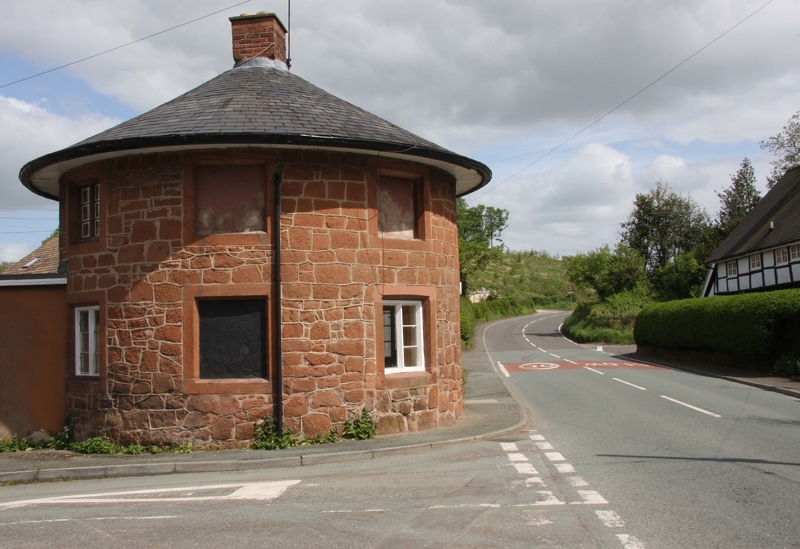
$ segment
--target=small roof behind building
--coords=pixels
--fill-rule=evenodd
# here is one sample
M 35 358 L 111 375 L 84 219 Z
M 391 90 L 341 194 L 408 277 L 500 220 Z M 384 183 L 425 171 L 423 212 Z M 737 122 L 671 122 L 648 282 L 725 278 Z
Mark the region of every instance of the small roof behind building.
M 800 241 L 800 165 L 787 171 L 786 173 L 709 257 L 706 262 L 709 264 Z
M 14 263 L 0 273 L 0 276 L 13 275 L 56 274 L 59 272 L 59 239 L 57 235 L 45 240 L 41 246 L 18 261 Z

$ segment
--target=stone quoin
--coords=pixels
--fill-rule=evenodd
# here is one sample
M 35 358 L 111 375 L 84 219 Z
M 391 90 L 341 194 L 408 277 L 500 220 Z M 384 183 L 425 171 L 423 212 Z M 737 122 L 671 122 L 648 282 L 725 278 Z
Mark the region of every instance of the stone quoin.
M 453 424 L 463 417 L 456 198 L 487 184 L 492 174 L 485 165 L 447 150 L 329 94 L 287 70 L 284 26 L 274 14 L 262 12 L 232 17 L 234 68 L 165 104 L 77 144 L 29 162 L 19 178 L 33 192 L 60 202 L 59 254 L 66 267 L 66 318 L 53 320 L 64 323 L 67 345 L 66 376 L 66 413 L 79 439 L 100 434 L 125 443 L 194 443 L 199 446 L 236 447 L 251 443 L 255 428 L 268 414 L 295 432 L 311 437 L 338 428 L 367 408 L 378 421 L 380 433 L 415 431 Z

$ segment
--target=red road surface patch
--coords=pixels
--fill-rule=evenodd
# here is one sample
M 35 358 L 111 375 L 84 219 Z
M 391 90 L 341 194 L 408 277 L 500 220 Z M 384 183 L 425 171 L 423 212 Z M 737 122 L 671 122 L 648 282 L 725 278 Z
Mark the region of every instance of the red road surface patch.
M 659 367 L 635 362 L 619 361 L 612 361 L 576 361 L 576 364 L 564 361 L 542 362 L 512 363 L 503 365 L 508 373 L 552 371 L 581 369 L 587 367 L 599 370 L 608 369 L 618 370 L 645 369 L 664 369 Z

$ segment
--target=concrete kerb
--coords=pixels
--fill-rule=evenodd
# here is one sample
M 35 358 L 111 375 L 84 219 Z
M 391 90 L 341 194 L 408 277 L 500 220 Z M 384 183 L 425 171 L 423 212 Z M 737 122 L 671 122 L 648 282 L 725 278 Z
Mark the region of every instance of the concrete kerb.
M 359 461 L 442 448 L 482 440 L 491 439 L 518 431 L 528 423 L 528 413 L 510 386 L 492 362 L 485 344 L 485 333 L 493 326 L 514 319 L 502 319 L 487 324 L 483 330 L 482 344 L 490 365 L 517 407 L 521 418 L 517 423 L 509 427 L 481 434 L 418 444 L 402 445 L 376 449 L 301 455 L 261 459 L 247 459 L 189 462 L 174 462 L 143 464 L 132 464 L 44 469 L 0 473 L 0 484 L 7 483 L 42 482 L 61 480 L 69 480 L 148 476 L 183 473 L 248 471 L 258 469 L 306 466 L 331 463 Z

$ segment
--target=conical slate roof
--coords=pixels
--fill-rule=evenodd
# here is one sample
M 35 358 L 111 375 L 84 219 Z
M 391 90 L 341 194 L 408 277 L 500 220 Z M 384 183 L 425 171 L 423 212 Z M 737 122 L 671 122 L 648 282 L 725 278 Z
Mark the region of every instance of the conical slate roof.
M 379 151 L 382 156 L 404 158 L 440 167 L 456 176 L 458 196 L 484 186 L 491 179 L 491 171 L 483 164 L 445 149 L 335 96 L 263 58 L 256 58 L 230 70 L 161 106 L 69 147 L 29 162 L 20 171 L 20 180 L 35 193 L 57 200 L 59 191 L 58 179 L 67 170 L 87 162 L 138 152 L 193 149 L 199 146 L 274 145 L 301 148 L 332 148 L 375 153 Z

